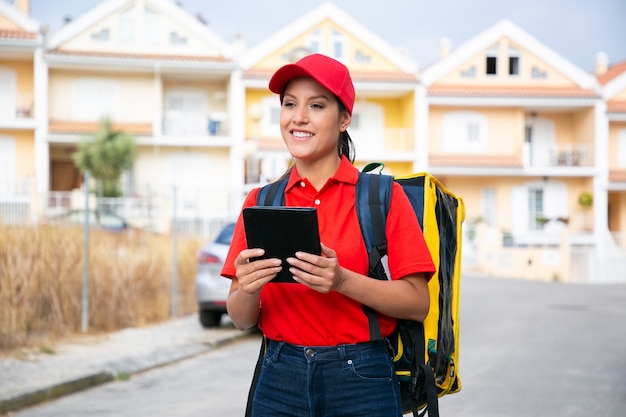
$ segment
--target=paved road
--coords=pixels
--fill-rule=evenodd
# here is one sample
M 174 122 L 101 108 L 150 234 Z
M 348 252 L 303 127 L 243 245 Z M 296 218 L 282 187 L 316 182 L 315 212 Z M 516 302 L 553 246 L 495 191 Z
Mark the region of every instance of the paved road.
M 440 399 L 440 413 L 442 417 L 624 417 L 626 408 L 626 285 L 567 285 L 550 283 L 472 278 L 465 278 L 462 285 L 460 374 L 463 387 L 461 392 Z M 249 338 L 179 363 L 133 376 L 130 381 L 117 381 L 13 414 L 14 417 L 82 416 L 86 415 L 121 416 L 233 417 L 242 415 L 253 364 L 258 350 L 258 340 Z

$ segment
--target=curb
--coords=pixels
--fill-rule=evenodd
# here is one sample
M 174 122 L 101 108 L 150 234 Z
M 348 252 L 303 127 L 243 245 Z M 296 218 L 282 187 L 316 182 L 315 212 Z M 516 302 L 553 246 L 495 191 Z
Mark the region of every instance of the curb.
M 106 365 L 105 369 L 91 373 L 81 377 L 56 383 L 48 387 L 40 389 L 8 399 L 0 400 L 0 415 L 12 412 L 44 402 L 82 391 L 100 385 L 122 379 L 126 376 L 136 374 L 165 366 L 206 353 L 214 349 L 222 347 L 253 334 L 253 331 L 241 331 L 240 334 L 224 337 L 213 342 L 193 343 L 181 346 L 176 346 L 163 350 L 162 348 L 152 357 L 135 358 L 131 357 L 120 358 Z

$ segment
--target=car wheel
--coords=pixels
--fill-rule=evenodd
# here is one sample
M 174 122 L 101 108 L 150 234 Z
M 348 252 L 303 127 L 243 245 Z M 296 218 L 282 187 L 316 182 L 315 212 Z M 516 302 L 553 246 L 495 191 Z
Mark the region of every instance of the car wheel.
M 201 323 L 203 327 L 207 328 L 220 326 L 220 324 L 223 313 L 217 311 L 205 310 L 200 310 L 199 314 L 199 318 Z

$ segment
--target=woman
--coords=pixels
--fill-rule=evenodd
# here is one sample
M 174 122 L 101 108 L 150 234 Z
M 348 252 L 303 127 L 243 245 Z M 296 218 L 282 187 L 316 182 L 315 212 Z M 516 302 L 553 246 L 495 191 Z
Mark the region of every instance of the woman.
M 299 252 L 283 266 L 279 259 L 250 260 L 263 254 L 262 248 L 247 248 L 241 215 L 238 222 L 222 274 L 232 280 L 227 306 L 230 317 L 238 328 L 245 329 L 257 324 L 269 341 L 254 396 L 251 416 L 401 416 L 400 396 L 389 345 L 386 340 L 371 341 L 368 321 L 362 307 L 366 305 L 377 311 L 382 335 L 387 336 L 393 331 L 396 317 L 423 321 L 429 309 L 428 280 L 435 269 L 410 203 L 399 185 L 394 183 L 387 225 L 388 257 L 391 280 L 385 281 L 367 277 L 368 260 L 355 209 L 355 186 L 359 172 L 353 165 L 353 148 L 347 130 L 351 122 L 355 93 L 348 69 L 338 61 L 315 53 L 279 69 L 270 80 L 269 89 L 280 95 L 281 105 L 280 121 L 281 135 L 294 161 L 285 193 L 285 205 L 317 207 L 323 256 Z M 297 284 L 269 283 L 282 268 L 288 268 Z M 255 205 L 258 188 L 247 196 L 243 207 Z

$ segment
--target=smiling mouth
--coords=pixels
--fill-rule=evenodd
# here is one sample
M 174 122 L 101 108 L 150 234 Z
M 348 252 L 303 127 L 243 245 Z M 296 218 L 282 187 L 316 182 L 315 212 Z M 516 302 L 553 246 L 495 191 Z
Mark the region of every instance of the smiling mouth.
M 295 138 L 299 138 L 304 139 L 309 138 L 314 136 L 312 133 L 299 131 L 292 131 L 291 133 Z

